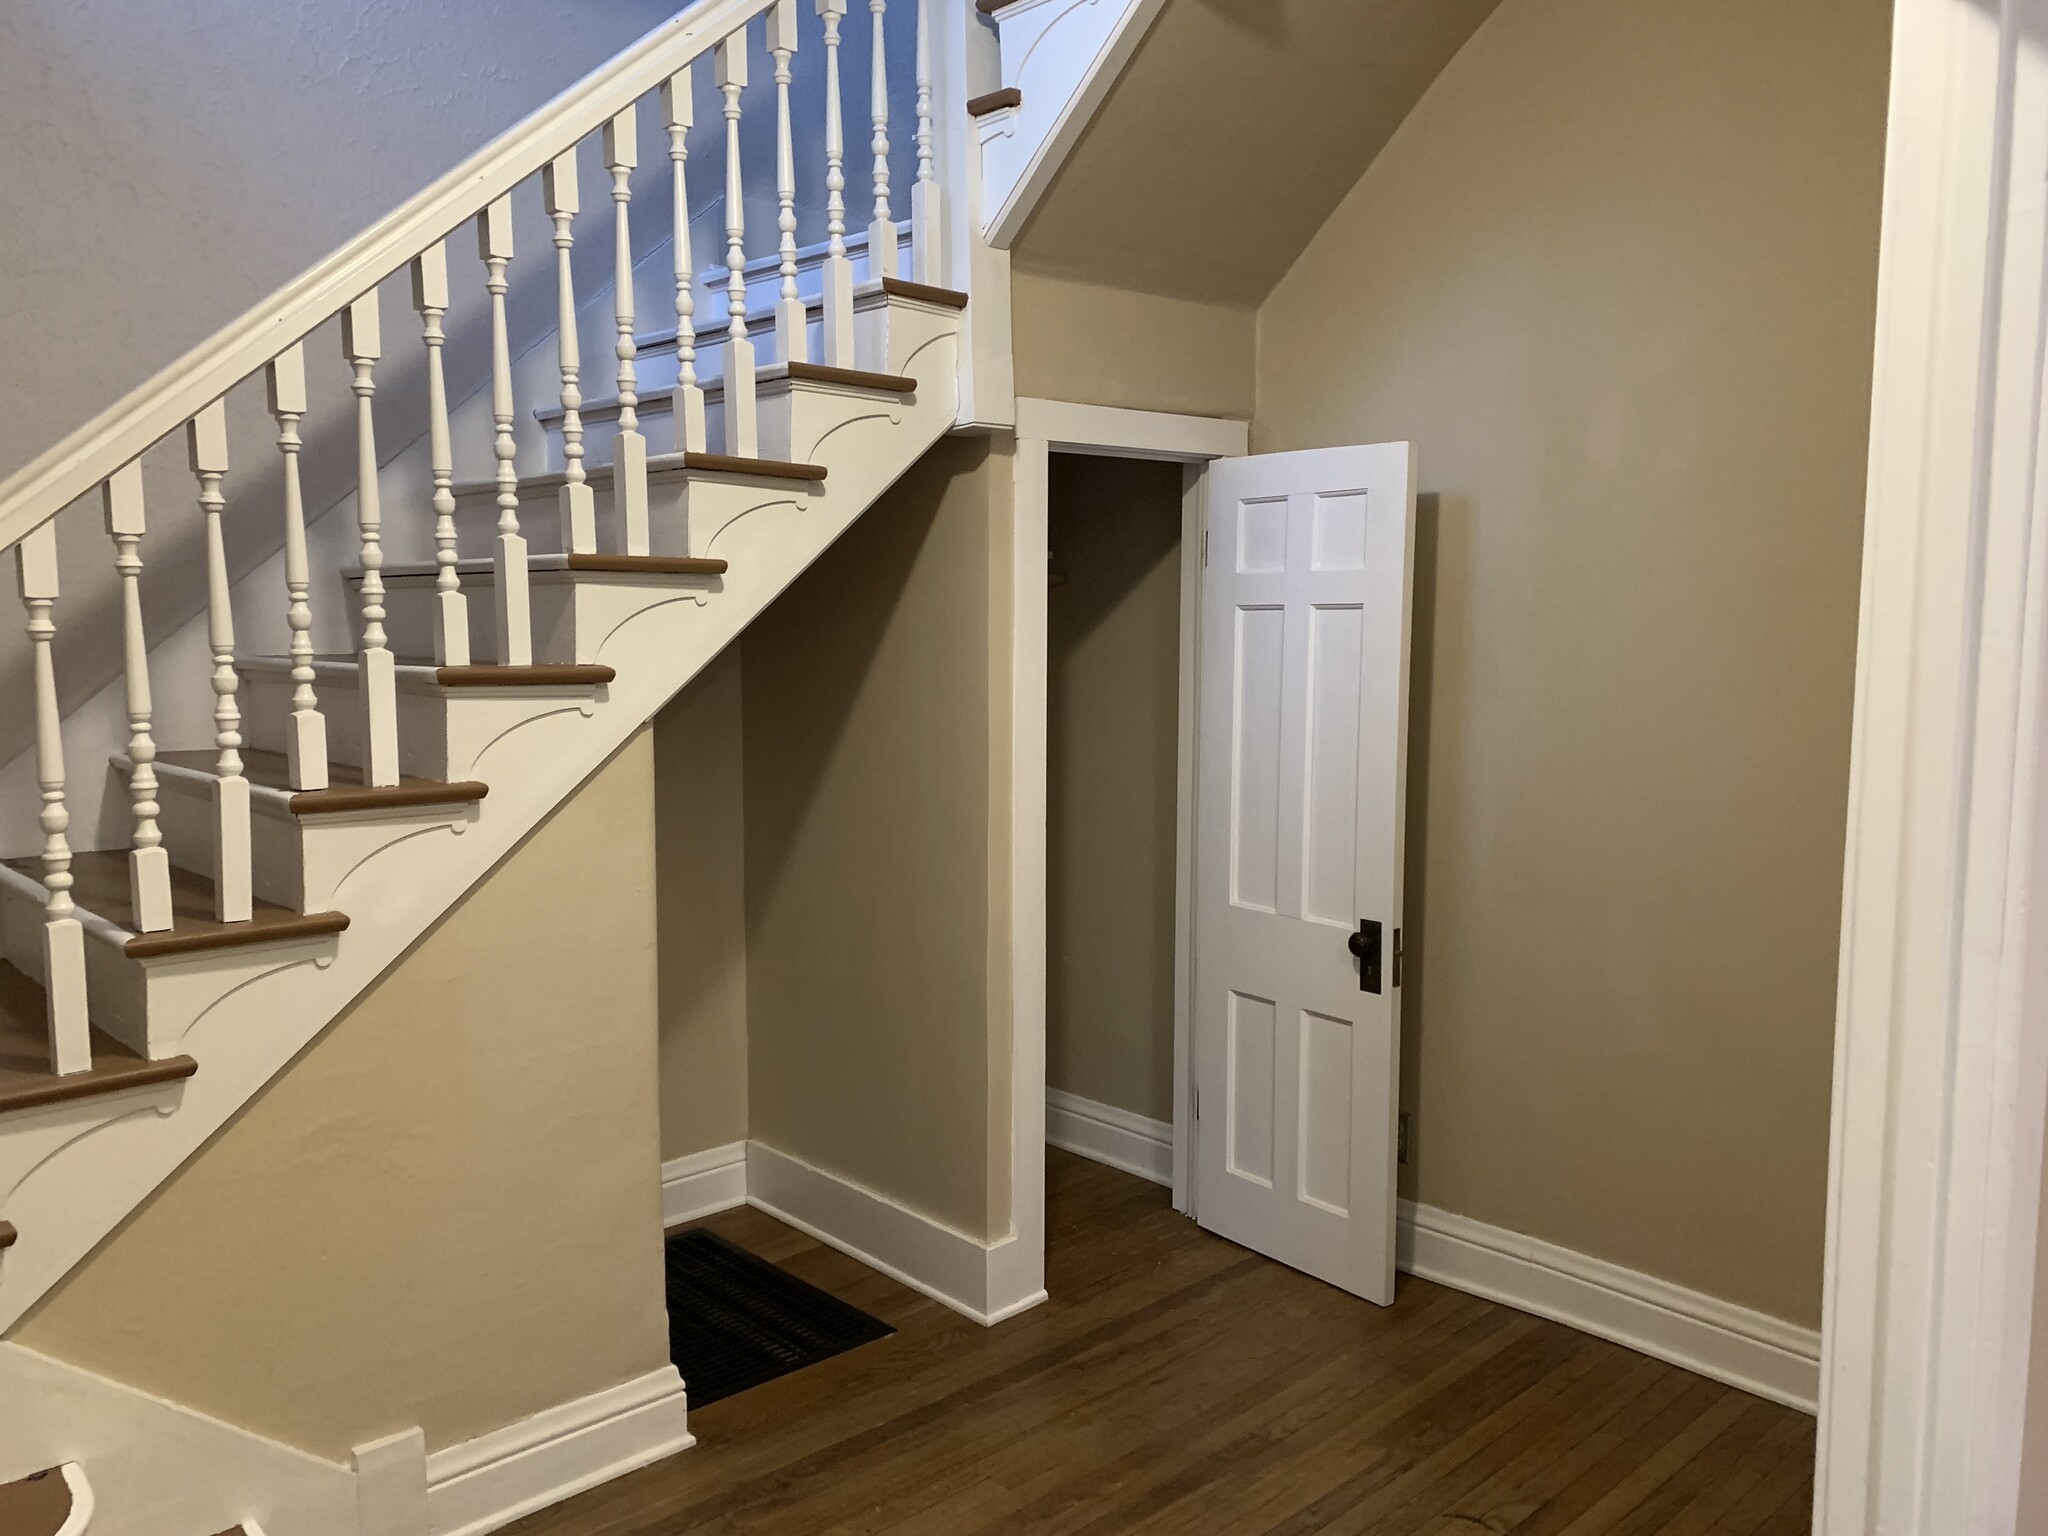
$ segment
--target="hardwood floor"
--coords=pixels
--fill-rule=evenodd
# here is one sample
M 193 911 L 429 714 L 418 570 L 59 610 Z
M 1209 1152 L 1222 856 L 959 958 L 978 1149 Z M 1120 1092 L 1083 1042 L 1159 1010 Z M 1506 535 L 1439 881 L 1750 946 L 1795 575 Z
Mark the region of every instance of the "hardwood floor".
M 705 1224 L 897 1326 L 898 1334 L 692 1413 L 698 1447 L 507 1528 L 524 1536 L 891 1532 L 911 1536 L 1149 1533 L 1370 1533 L 1374 1536 L 1788 1536 L 1809 1531 L 1815 1425 L 1808 1417 L 1535 1317 L 1404 1276 L 1396 1306 L 1380 1310 L 1208 1234 L 1171 1211 L 1165 1190 L 1076 1157 L 1049 1152 L 1049 1303 L 987 1331 L 752 1209 L 733 1210 Z

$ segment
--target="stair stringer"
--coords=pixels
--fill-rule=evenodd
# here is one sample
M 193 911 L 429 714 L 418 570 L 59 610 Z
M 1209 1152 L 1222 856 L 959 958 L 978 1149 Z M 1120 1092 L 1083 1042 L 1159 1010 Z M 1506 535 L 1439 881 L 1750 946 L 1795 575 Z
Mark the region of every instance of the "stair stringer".
M 1018 90 L 1022 103 L 982 115 L 974 124 L 981 148 L 981 216 L 988 245 L 1007 251 L 1163 7 L 1166 0 L 1013 0 L 997 13 L 1003 85 Z
M 394 839 L 353 867 L 332 898 L 353 920 L 328 952 L 263 959 L 259 951 L 218 971 L 217 996 L 195 999 L 190 972 L 179 976 L 176 1049 L 198 1061 L 198 1072 L 183 1082 L 17 1112 L 0 1125 L 0 1216 L 20 1230 L 20 1241 L 0 1253 L 0 1336 L 32 1306 L 626 742 L 953 425 L 958 401 L 958 314 L 913 304 L 901 321 L 898 358 L 914 367 L 922 385 L 878 430 L 847 432 L 828 454 L 828 480 L 802 493 L 765 483 L 751 506 L 724 499 L 719 526 L 691 528 L 700 550 L 730 559 L 734 568 L 714 593 L 645 590 L 610 617 L 600 655 L 618 677 L 594 698 L 568 703 L 547 689 L 522 704 L 509 689 L 489 702 L 508 716 L 488 739 L 470 734 L 447 776 L 486 779 L 492 791 L 472 817 Z
M 155 1536 L 222 1531 L 256 1519 L 294 1536 L 358 1536 L 356 1479 L 352 1470 L 12 1343 L 0 1342 L 0 1483 L 65 1462 L 89 1467 L 94 1497 L 89 1536 Z

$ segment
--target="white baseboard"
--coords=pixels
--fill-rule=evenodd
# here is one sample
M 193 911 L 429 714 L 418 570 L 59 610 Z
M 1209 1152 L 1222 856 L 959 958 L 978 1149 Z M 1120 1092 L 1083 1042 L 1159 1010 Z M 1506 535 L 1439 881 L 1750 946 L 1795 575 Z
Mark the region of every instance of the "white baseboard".
M 881 1195 L 757 1141 L 748 1143 L 747 1198 L 751 1205 L 984 1325 L 992 1325 L 1044 1301 L 1046 1293 L 1036 1281 L 1026 1294 L 1008 1294 L 1007 1276 L 1035 1273 L 1032 1267 L 1005 1263 L 1006 1252 L 1017 1240 L 1014 1236 L 991 1245 Z
M 1448 1212 L 1401 1201 L 1397 1225 L 1398 1267 L 1420 1277 L 1540 1315 L 1806 1412 L 1816 1412 L 1820 1345 L 1819 1333 L 1617 1265 Z M 1047 1089 L 1046 1142 L 1162 1185 L 1172 1183 L 1172 1126 L 1054 1089 Z
M 686 1401 L 683 1383 L 672 1365 L 639 1378 L 546 1411 L 470 1441 L 430 1454 L 426 1463 L 432 1536 L 478 1536 L 695 1444 L 686 1426 Z
M 739 1141 L 664 1162 L 662 1173 L 664 1225 L 670 1227 L 747 1203 L 747 1142 Z
M 1402 1201 L 1397 1236 L 1399 1267 L 1420 1277 L 1542 1316 L 1808 1413 L 1817 1411 L 1820 1341 L 1818 1332 L 1598 1259 L 1458 1215 Z
M 1050 1087 L 1046 1092 L 1046 1143 L 1169 1187 L 1173 1179 L 1174 1130 L 1173 1125 Z

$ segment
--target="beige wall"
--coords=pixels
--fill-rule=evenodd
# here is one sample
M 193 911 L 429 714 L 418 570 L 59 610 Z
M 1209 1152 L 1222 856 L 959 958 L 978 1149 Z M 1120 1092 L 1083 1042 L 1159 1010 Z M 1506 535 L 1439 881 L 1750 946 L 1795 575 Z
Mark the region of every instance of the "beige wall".
M 1172 1120 L 1180 583 L 1181 469 L 1177 464 L 1057 454 L 1051 459 L 1048 621 L 1048 905 L 1047 1086 L 1159 1120 Z
M 667 1160 L 745 1139 L 748 1127 L 745 851 L 740 652 L 737 644 L 720 655 L 656 717 L 654 726 L 659 968 L 662 1156 Z
M 418 1423 L 438 1449 L 658 1368 L 667 1360 L 657 1165 L 651 738 L 643 731 L 34 1310 L 14 1335 L 16 1342 L 326 1457 L 344 1459 L 352 1446 Z
M 945 439 L 748 629 L 743 648 L 750 1117 L 753 1137 L 981 1237 L 1008 1229 L 1007 911 L 991 890 L 1007 884 L 1007 792 L 991 761 L 1008 753 L 1006 692 L 994 685 L 1007 635 L 1010 457 L 989 438 Z
M 1254 312 L 1247 307 L 1163 297 L 1037 274 L 1019 267 L 1013 274 L 1013 320 L 1016 387 L 1020 396 L 1065 399 L 1101 405 L 1243 419 L 1251 417 L 1254 403 Z
M 1419 443 L 1424 490 L 1417 577 L 1403 1101 L 1416 1118 L 1408 1191 L 1429 1202 L 1808 1324 L 1818 1321 L 1833 1008 L 1888 45 L 1884 0 L 1505 0 L 1434 87 L 1260 312 L 1258 449 L 1407 438 Z

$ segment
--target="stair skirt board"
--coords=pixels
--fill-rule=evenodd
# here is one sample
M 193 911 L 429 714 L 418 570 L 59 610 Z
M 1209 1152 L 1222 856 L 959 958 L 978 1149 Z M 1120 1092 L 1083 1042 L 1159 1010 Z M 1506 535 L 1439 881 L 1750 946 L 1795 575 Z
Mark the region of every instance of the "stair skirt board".
M 1173 1178 L 1174 1128 L 1171 1124 L 1056 1089 L 1047 1088 L 1045 1138 L 1048 1144 L 1159 1184 L 1171 1186 Z
M 1023 1254 L 1015 1234 L 993 1244 L 971 1237 L 887 1197 L 754 1140 L 720 1147 L 667 1162 L 663 1168 L 663 1206 L 670 1227 L 746 1203 L 987 1327 L 1045 1301 L 1039 1256 Z
M 1819 1332 L 1520 1234 L 1404 1200 L 1398 1204 L 1397 1265 L 1403 1272 L 1559 1322 L 1776 1402 L 1813 1413 L 1818 1401 Z M 1173 1126 L 1055 1089 L 1047 1089 L 1046 1143 L 1165 1186 L 1172 1183 Z
M 166 1532 L 217 1532 L 252 1523 L 293 1536 L 359 1536 L 355 1480 L 348 1468 L 20 1346 L 0 1341 L 0 1483 L 73 1458 L 85 1465 L 96 1503 L 89 1536 L 160 1536 Z

